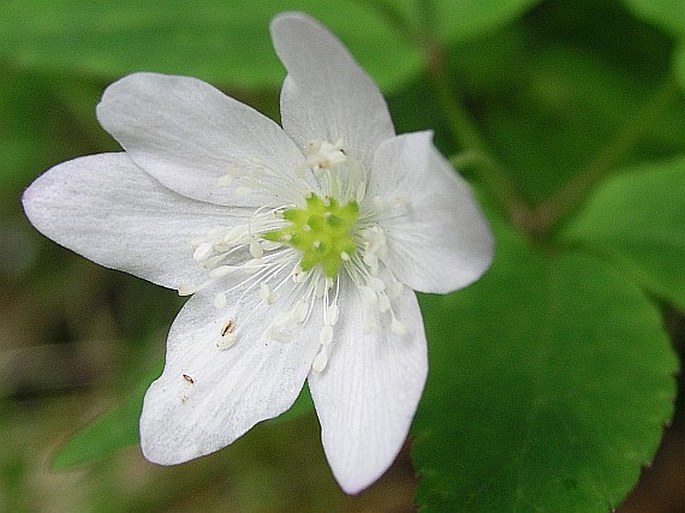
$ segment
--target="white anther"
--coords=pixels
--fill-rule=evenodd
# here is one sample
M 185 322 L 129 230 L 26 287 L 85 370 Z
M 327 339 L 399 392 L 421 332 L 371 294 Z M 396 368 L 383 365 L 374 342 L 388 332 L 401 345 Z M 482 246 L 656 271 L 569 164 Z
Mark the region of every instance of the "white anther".
M 326 367 L 328 362 L 328 357 L 324 349 L 322 348 L 315 358 L 312 364 L 312 370 L 317 373 L 321 373 Z
M 306 273 L 300 269 L 299 265 L 293 269 L 293 270 L 291 274 L 292 278 L 292 281 L 297 284 L 303 282 L 306 278 Z
M 307 302 L 301 299 L 297 301 L 292 312 L 292 318 L 296 323 L 301 324 L 306 319 L 308 312 L 309 308 Z
M 223 351 L 228 349 L 234 345 L 237 339 L 236 333 L 228 333 L 221 336 L 216 340 L 216 346 L 219 350 Z
M 379 293 L 378 296 L 378 304 L 380 312 L 384 313 L 389 311 L 391 307 L 390 301 L 388 297 L 385 293 Z
M 275 295 L 269 286 L 266 282 L 261 282 L 260 287 L 259 294 L 261 299 L 270 305 L 275 301 Z
M 225 294 L 223 293 L 217 293 L 214 297 L 213 303 L 216 308 L 220 309 L 226 306 L 227 304 L 227 299 Z
M 224 240 L 220 240 L 215 242 L 214 241 L 213 248 L 214 252 L 220 253 L 224 253 L 230 250 L 232 247 L 231 245 L 223 241 Z M 226 255 L 220 255 L 222 258 Z
M 327 316 L 327 320 L 329 325 L 334 326 L 338 322 L 340 310 L 337 304 L 333 303 L 328 307 Z
M 194 294 L 198 289 L 198 287 L 190 284 L 183 284 L 179 286 L 178 291 L 178 295 L 181 296 L 188 296 Z
M 212 254 L 213 250 L 213 246 L 212 242 L 204 242 L 198 246 L 195 250 L 193 254 L 193 259 L 198 262 L 204 261 L 206 259 Z
M 265 251 L 272 251 L 281 247 L 282 245 L 281 243 L 277 242 L 262 240 L 260 244 L 264 250 Z
M 222 238 L 223 242 L 231 246 L 239 242 L 245 235 L 247 233 L 247 229 L 243 226 L 235 226 L 226 230 Z
M 349 262 L 351 259 L 350 255 L 347 252 L 343 251 L 340 254 L 340 258 L 344 261 Z
M 308 156 L 314 155 L 318 152 L 321 147 L 321 141 L 311 140 L 305 144 L 305 145 L 303 149 L 304 154 Z
M 326 325 L 322 327 L 320 332 L 319 337 L 320 344 L 325 346 L 330 344 L 333 339 L 333 329 L 331 325 Z
M 373 253 L 366 251 L 362 258 L 363 262 L 368 266 L 373 274 L 376 274 L 378 270 L 378 258 Z
M 342 163 L 347 159 L 347 157 L 342 147 L 342 138 L 334 144 L 326 141 L 309 141 L 304 148 L 304 153 L 307 157 L 307 163 L 315 172 L 330 168 Z
M 221 254 L 208 258 L 203 262 L 202 261 L 202 266 L 206 269 L 212 269 L 218 265 L 223 259 L 224 261 L 225 256 L 224 254 Z
M 254 258 L 249 260 L 243 264 L 242 269 L 250 273 L 254 273 L 261 269 L 263 265 L 260 259 Z
M 362 297 L 362 301 L 367 305 L 374 305 L 377 301 L 377 295 L 374 290 L 367 286 L 362 286 L 358 288 Z
M 395 298 L 399 297 L 402 293 L 404 289 L 404 285 L 399 281 L 395 278 L 392 288 L 392 293 Z
M 320 279 L 316 282 L 314 289 L 314 293 L 317 298 L 323 297 L 325 288 L 326 286 L 326 280 Z
M 367 283 L 373 290 L 377 292 L 381 292 L 385 290 L 386 289 L 386 285 L 384 281 L 374 276 L 369 276 L 367 279 Z
M 396 318 L 393 318 L 391 324 L 391 329 L 394 334 L 401 336 L 406 335 L 407 331 L 407 329 L 405 325 L 400 321 Z
M 356 194 L 355 196 L 357 203 L 361 203 L 365 196 L 367 187 L 366 183 L 362 181 L 358 184 Z
M 380 326 L 375 319 L 370 316 L 367 316 L 364 321 L 363 326 L 363 331 L 365 334 L 376 333 L 380 332 Z
M 267 332 L 270 338 L 276 341 L 284 344 L 292 341 L 299 328 L 299 325 L 293 321 L 291 312 L 279 312 L 275 317 Z
M 217 185 L 220 187 L 227 187 L 234 181 L 234 177 L 232 175 L 228 174 L 223 174 L 217 181 Z
M 223 265 L 225 266 L 220 266 L 210 270 L 209 273 L 210 278 L 216 279 L 227 275 L 233 271 L 234 267 Z
M 260 244 L 257 240 L 252 240 L 249 245 L 249 249 L 250 253 L 253 257 L 257 259 L 261 259 L 263 257 L 264 251 L 263 247 Z
M 235 344 L 237 337 L 235 332 L 236 326 L 236 322 L 232 319 L 228 319 L 220 331 L 220 335 L 216 342 L 216 347 L 221 350 L 227 349 Z

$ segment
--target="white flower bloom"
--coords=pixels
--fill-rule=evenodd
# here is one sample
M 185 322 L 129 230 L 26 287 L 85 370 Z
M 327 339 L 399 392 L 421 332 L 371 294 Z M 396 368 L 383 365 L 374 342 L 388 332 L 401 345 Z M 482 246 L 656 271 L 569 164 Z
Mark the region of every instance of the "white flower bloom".
M 164 373 L 147 391 L 140 423 L 142 451 L 149 460 L 163 464 L 180 463 L 227 446 L 260 421 L 277 416 L 290 407 L 307 379 L 321 425 L 323 445 L 333 473 L 344 490 L 355 494 L 375 481 L 391 464 L 406 437 L 426 379 L 427 355 L 422 319 L 413 290 L 445 294 L 475 281 L 491 263 L 493 241 L 467 186 L 432 145 L 428 131 L 397 136 L 380 91 L 335 37 L 308 16 L 292 13 L 278 16 L 270 26 L 275 49 L 288 71 L 281 94 L 282 127 L 197 79 L 146 73 L 133 74 L 109 86 L 96 110 L 101 124 L 122 146 L 126 152 L 88 156 L 55 166 L 33 183 L 22 198 L 28 218 L 46 236 L 104 266 L 123 270 L 191 296 L 170 328 Z

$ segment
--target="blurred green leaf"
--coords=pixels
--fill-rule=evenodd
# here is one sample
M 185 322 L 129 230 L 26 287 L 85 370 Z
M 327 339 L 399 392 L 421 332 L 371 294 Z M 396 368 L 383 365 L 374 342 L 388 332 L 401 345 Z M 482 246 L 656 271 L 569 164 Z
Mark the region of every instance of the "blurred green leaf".
M 140 381 L 139 385 L 127 400 L 121 405 L 109 411 L 74 436 L 57 452 L 52 462 L 53 468 L 63 470 L 85 463 L 99 460 L 111 455 L 122 448 L 133 446 L 139 443 L 139 419 L 145 392 L 151 381 L 161 373 L 161 365 L 153 368 Z
M 191 75 L 219 84 L 240 88 L 279 87 L 285 73 L 272 48 L 268 32 L 268 22 L 278 12 L 296 10 L 308 12 L 324 23 L 342 39 L 367 70 L 385 88 L 395 88 L 420 70 L 420 56 L 371 9 L 355 2 L 320 2 L 316 0 L 254 0 L 248 3 L 217 0 L 155 0 L 144 2 L 133 0 L 105 0 L 94 2 L 87 0 L 6 0 L 3 4 L 3 15 L 0 20 L 0 57 L 20 65 L 36 69 L 76 72 L 111 79 L 130 72 L 142 70 Z
M 567 513 L 605 512 L 617 507 L 636 482 L 642 466 L 651 460 L 658 446 L 663 426 L 672 415 L 677 363 L 657 310 L 636 286 L 601 260 L 578 253 L 549 254 L 535 248 L 507 229 L 498 229 L 497 262 L 481 281 L 462 292 L 444 297 L 424 297 L 426 327 L 431 344 L 429 380 L 414 427 L 415 441 L 413 458 L 422 479 L 416 497 L 425 512 L 462 512 L 557 511 Z
M 573 48 L 540 41 L 534 57 L 530 57 L 525 73 L 519 72 L 511 96 L 507 102 L 493 102 L 485 107 L 484 127 L 497 152 L 511 169 L 512 179 L 532 202 L 538 202 L 555 192 L 563 183 L 592 162 L 593 158 L 630 124 L 641 122 L 635 118 L 660 84 L 649 79 L 640 79 L 628 70 L 612 69 L 596 56 Z M 636 159 L 638 154 L 646 151 L 659 156 L 680 152 L 685 146 L 685 131 L 676 127 L 685 122 L 685 110 L 680 103 L 669 108 L 668 118 L 659 119 L 647 128 L 642 143 L 622 158 L 627 161 Z
M 54 470 L 64 470 L 85 463 L 98 460 L 107 457 L 120 449 L 134 445 L 138 443 L 138 421 L 142 405 L 142 394 L 137 394 L 122 405 L 108 412 L 68 441 L 55 456 L 52 463 Z
M 638 166 L 615 175 L 598 187 L 581 212 L 566 229 L 563 238 L 574 244 L 580 244 L 607 257 L 638 280 L 645 287 L 685 309 L 685 274 L 682 267 L 685 262 L 685 158 L 671 161 Z
M 433 28 L 437 36 L 444 42 L 451 42 L 462 41 L 480 36 L 513 21 L 537 4 L 541 0 L 391 0 L 386 3 L 396 6 L 406 19 L 417 25 L 416 20 L 420 20 L 419 24 L 423 24 Z
M 685 0 L 623 0 L 627 7 L 637 16 L 648 22 L 653 23 L 674 34 L 685 36 Z
M 161 373 L 161 365 L 154 368 L 153 372 L 141 379 L 139 388 L 120 406 L 110 410 L 74 436 L 59 450 L 53 459 L 52 466 L 58 470 L 65 470 L 81 464 L 97 461 L 111 455 L 121 449 L 135 445 L 139 443 L 139 421 L 144 395 L 151 381 Z M 293 419 L 313 411 L 313 403 L 307 387 L 305 386 L 291 408 L 270 422 L 277 422 Z
M 35 102 L 35 98 L 44 98 L 48 93 L 44 84 L 35 76 L 28 73 L 19 73 L 0 65 L 1 78 L 0 83 L 0 156 L 0 188 L 5 189 L 9 188 L 17 189 L 25 185 L 45 163 L 45 156 L 54 146 L 50 138 L 49 122 L 50 112 Z
M 675 74 L 676 79 L 681 90 L 685 93 L 685 39 L 677 48 L 673 55 L 673 66 Z
M 435 2 L 437 12 L 436 20 L 439 34 L 442 38 L 451 41 L 459 41 L 479 36 L 513 21 L 537 4 L 540 0 L 438 0 Z
M 305 385 L 302 389 L 298 397 L 290 408 L 274 419 L 269 422 L 278 422 L 293 419 L 305 414 L 310 413 L 314 411 L 314 405 L 309 390 L 308 386 Z

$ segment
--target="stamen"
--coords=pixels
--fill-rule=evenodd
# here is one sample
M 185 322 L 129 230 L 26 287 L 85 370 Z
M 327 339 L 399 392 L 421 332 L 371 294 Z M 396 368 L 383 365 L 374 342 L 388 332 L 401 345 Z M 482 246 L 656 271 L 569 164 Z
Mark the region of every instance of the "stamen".
M 293 319 L 298 323 L 303 323 L 307 317 L 309 310 L 309 306 L 305 300 L 300 299 L 296 304 L 293 310 Z
M 181 284 L 177 290 L 179 296 L 188 296 L 194 294 L 198 289 L 198 287 L 190 284 Z
M 381 313 L 385 313 L 389 311 L 391 307 L 390 301 L 388 297 L 385 293 L 379 293 L 378 296 L 378 303 L 379 309 Z
M 314 293 L 317 298 L 323 297 L 324 293 L 324 291 L 326 288 L 327 282 L 323 279 L 318 279 L 316 283 L 314 289 Z
M 319 338 L 321 345 L 325 346 L 330 344 L 333 339 L 333 329 L 331 325 L 325 325 L 320 332 Z
M 264 250 L 257 240 L 255 239 L 250 242 L 249 247 L 250 254 L 255 258 L 258 259 L 262 258 L 264 254 Z
M 213 251 L 213 244 L 210 242 L 204 242 L 198 246 L 195 250 L 193 254 L 193 259 L 199 262 L 203 261 L 211 255 Z
M 377 296 L 375 291 L 371 288 L 367 286 L 360 286 L 359 288 L 362 298 L 363 303 L 368 306 L 376 304 L 377 300 Z
M 215 279 L 225 276 L 229 274 L 237 268 L 231 266 L 225 265 L 223 266 L 216 267 L 210 270 L 208 274 L 209 274 L 210 278 Z
M 226 350 L 234 345 L 237 339 L 237 336 L 235 332 L 236 327 L 236 323 L 233 319 L 229 319 L 224 325 L 220 331 L 220 335 L 216 342 L 216 347 L 220 350 Z
M 271 290 L 268 284 L 263 281 L 260 285 L 259 295 L 263 301 L 270 305 L 275 301 L 275 295 Z
M 367 278 L 367 282 L 370 287 L 376 292 L 381 292 L 385 290 L 386 286 L 384 281 L 377 277 L 373 276 L 368 276 Z
M 339 308 L 337 304 L 338 303 L 332 303 L 328 308 L 328 322 L 330 326 L 335 326 L 339 318 L 340 309 Z
M 400 336 L 403 336 L 407 334 L 407 329 L 405 325 L 400 321 L 396 318 L 394 316 L 391 322 L 391 328 L 392 332 Z
M 321 373 L 326 368 L 328 361 L 328 357 L 324 348 L 322 348 L 315 358 L 312 364 L 312 370 L 317 373 Z

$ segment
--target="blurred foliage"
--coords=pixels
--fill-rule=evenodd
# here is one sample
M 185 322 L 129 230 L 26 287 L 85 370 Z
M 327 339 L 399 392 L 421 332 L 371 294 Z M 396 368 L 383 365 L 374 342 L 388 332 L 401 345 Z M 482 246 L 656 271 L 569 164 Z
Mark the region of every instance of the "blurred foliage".
M 331 28 L 385 90 L 398 133 L 433 128 L 437 145 L 475 185 L 498 237 L 497 260 L 485 278 L 468 289 L 446 297 L 422 296 L 432 369 L 414 427 L 413 463 L 419 476 L 416 500 L 424 511 L 536 511 L 601 512 L 618 508 L 654 455 L 674 404 L 676 361 L 670 342 L 683 335 L 685 229 L 685 0 L 497 0 L 257 0 L 249 3 L 214 0 L 136 2 L 132 0 L 5 0 L 0 18 L 0 199 L 4 207 L 0 228 L 0 511 L 88 512 L 173 511 L 412 511 L 415 480 L 406 449 L 386 477 L 358 497 L 345 497 L 334 483 L 323 457 L 307 393 L 287 418 L 262 424 L 226 450 L 179 467 L 164 468 L 146 464 L 135 447 L 140 396 L 160 367 L 166 331 L 182 301 L 174 293 L 96 266 L 40 237 L 25 221 L 18 201 L 23 188 L 47 167 L 74 157 L 118 148 L 95 120 L 95 106 L 105 86 L 125 73 L 142 70 L 199 76 L 277 119 L 278 89 L 284 73 L 268 41 L 268 20 L 282 10 L 306 10 Z M 648 511 L 685 510 L 685 493 L 672 489 L 672 503 Z M 631 500 L 621 511 L 638 511 Z

